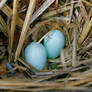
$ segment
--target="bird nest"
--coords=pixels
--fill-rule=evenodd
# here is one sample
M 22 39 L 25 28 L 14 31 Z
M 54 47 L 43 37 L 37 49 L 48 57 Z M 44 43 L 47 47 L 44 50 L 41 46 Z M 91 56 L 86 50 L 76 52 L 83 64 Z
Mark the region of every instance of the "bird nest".
M 10 1 L 4 0 L 0 0 L 0 14 L 1 12 L 0 19 L 0 88 L 2 92 L 2 90 L 21 91 L 34 91 L 53 90 L 51 91 L 60 90 L 86 90 L 91 92 L 92 91 L 91 86 L 92 88 L 92 68 L 91 70 L 92 62 L 92 1 L 90 0 L 89 1 L 83 0 L 30 0 L 12 0 L 14 1 L 8 0 Z M 61 51 L 59 57 L 58 57 L 54 59 L 47 59 L 47 63 L 44 70 L 41 71 L 37 69 L 31 65 L 27 64 L 24 57 L 24 52 L 25 48 L 29 43 L 34 41 L 43 43 L 43 38 L 49 31 L 57 29 L 61 31 L 64 35 L 66 40 L 65 46 Z M 38 72 L 35 72 L 31 71 L 32 69 Z M 7 68 L 10 66 L 12 68 Z M 8 61 L 8 65 L 7 67 L 7 63 Z

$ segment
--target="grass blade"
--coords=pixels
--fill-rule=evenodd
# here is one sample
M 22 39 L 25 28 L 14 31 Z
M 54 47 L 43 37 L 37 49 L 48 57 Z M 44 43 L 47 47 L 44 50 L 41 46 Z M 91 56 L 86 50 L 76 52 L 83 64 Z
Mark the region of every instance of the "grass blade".
M 29 23 L 31 17 L 35 7 L 35 4 L 36 0 L 30 0 L 30 2 L 27 13 L 25 19 L 24 23 L 21 34 L 17 48 L 15 55 L 15 60 L 16 62 L 19 56 L 24 42 L 27 31 L 28 31 Z

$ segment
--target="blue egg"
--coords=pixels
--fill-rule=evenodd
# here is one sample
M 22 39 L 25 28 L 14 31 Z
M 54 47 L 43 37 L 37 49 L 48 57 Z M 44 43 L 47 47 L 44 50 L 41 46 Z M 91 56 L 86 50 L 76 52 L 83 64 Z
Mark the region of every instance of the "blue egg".
M 47 55 L 45 47 L 43 45 L 36 42 L 33 42 L 29 44 L 25 49 L 25 59 L 27 62 L 29 64 L 36 68 L 36 69 L 41 70 L 43 69 L 46 63 L 47 59 Z
M 46 49 L 48 57 L 48 58 L 53 59 L 54 59 L 59 56 L 61 49 L 64 48 L 65 42 L 65 38 L 62 32 L 58 30 L 54 30 L 48 34 L 44 39 L 44 45 Z

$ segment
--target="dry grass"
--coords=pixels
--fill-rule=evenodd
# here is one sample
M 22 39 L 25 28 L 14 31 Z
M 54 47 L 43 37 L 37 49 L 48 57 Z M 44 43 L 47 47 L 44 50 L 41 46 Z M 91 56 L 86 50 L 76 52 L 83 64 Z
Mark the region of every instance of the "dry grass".
M 13 91 L 31 91 L 52 90 L 92 90 L 90 87 L 92 86 L 92 1 L 90 0 L 37 0 L 15 0 L 11 1 L 5 0 L 0 0 L 0 37 L 0 69 L 0 89 L 8 90 Z M 62 31 L 64 34 L 66 38 L 66 43 L 65 47 L 61 52 L 59 57 L 55 59 L 47 59 L 48 63 L 43 71 L 40 71 L 31 65 L 27 64 L 25 60 L 24 59 L 24 49 L 26 45 L 33 41 L 38 41 L 36 42 L 41 43 L 44 38 L 50 31 L 55 30 L 53 29 L 58 29 Z M 5 65 L 8 60 L 14 67 L 12 70 L 8 71 L 7 72 L 6 65 Z M 10 75 L 10 77 L 8 77 L 9 73 L 13 72 L 13 71 L 17 70 L 17 74 Z M 31 70 L 31 69 L 38 71 L 34 73 Z

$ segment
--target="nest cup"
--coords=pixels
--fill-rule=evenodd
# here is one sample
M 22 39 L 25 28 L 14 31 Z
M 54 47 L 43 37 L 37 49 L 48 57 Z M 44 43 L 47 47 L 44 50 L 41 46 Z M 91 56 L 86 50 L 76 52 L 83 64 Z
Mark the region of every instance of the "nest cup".
M 43 40 L 40 43 L 43 44 L 44 47 L 44 42 L 43 42 L 46 36 L 45 36 L 47 34 L 48 37 L 48 34 L 47 33 L 51 31 L 58 30 L 61 31 L 62 34 L 64 34 L 64 37 L 65 37 L 65 44 L 63 49 L 65 49 L 66 48 L 66 45 L 68 47 L 68 44 L 67 44 L 68 42 L 67 42 L 67 35 L 66 35 L 66 32 L 63 26 L 59 25 L 59 23 L 56 22 L 56 20 L 52 20 L 53 21 L 45 22 L 45 23 L 39 23 L 40 25 L 36 26 L 37 28 L 35 28 L 34 32 L 32 33 L 32 41 L 31 42 L 38 42 L 41 39 L 43 38 Z M 44 70 L 50 69 L 48 68 L 49 59 L 47 59 L 47 64 L 45 64 L 45 68 L 42 70 L 42 69 L 40 69 L 42 72 Z M 60 58 L 60 54 L 59 54 L 59 57 L 56 57 L 56 58 Z M 55 58 L 52 58 L 52 59 L 55 59 Z M 46 52 L 47 53 L 47 51 Z M 32 62 L 30 61 L 30 62 Z M 53 23 L 52 22 L 53 22 Z M 28 44 L 29 44 L 29 43 Z M 31 44 L 31 43 L 30 44 Z M 46 49 L 46 48 L 45 48 Z M 51 59 L 50 59 L 51 60 Z M 34 69 L 33 70 L 34 70 Z

